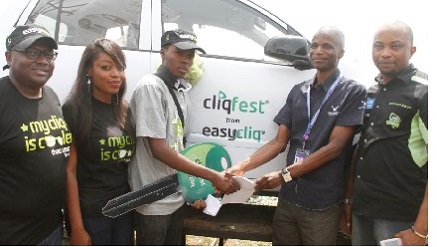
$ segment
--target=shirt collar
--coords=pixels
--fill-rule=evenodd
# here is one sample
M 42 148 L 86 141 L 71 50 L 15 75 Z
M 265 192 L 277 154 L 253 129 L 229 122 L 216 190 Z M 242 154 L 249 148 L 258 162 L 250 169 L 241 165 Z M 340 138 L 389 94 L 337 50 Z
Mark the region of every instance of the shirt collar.
M 187 91 L 191 89 L 191 85 L 187 82 L 185 78 L 179 78 L 179 79 L 170 72 L 165 66 L 161 65 L 160 66 L 157 70 L 156 74 L 160 77 L 165 81 L 168 82 L 173 89 L 179 91 Z
M 181 78 L 179 79 L 175 82 L 174 87 L 177 88 L 178 91 L 189 91 L 191 88 L 192 87 L 191 84 L 189 84 L 185 78 Z
M 321 84 L 318 86 L 322 86 L 322 87 L 326 92 L 330 87 L 336 80 L 340 74 L 340 70 L 339 69 L 335 69 L 337 70 L 330 76 Z M 311 83 L 311 87 L 316 87 L 317 85 L 317 75 L 315 75 Z
M 169 83 L 169 84 L 176 89 L 178 88 L 174 87 L 175 83 L 178 81 L 177 79 L 165 66 L 161 65 L 160 66 L 157 70 L 156 74 L 160 77 L 165 81 Z
M 408 66 L 391 80 L 390 80 L 388 84 L 393 81 L 400 81 L 406 84 L 410 83 L 411 81 L 411 79 L 415 74 L 417 70 L 414 66 L 413 64 L 409 64 Z M 375 78 L 375 80 L 379 85 L 383 84 L 382 74 L 378 74 Z

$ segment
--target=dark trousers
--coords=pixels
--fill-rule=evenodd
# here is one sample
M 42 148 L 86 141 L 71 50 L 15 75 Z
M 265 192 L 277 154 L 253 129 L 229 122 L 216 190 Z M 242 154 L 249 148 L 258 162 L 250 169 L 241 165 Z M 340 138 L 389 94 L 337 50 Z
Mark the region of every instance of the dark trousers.
M 62 235 L 63 229 L 61 225 L 59 225 L 49 236 L 38 244 L 36 245 L 39 246 L 60 246 L 62 243 Z
M 136 245 L 167 246 L 178 246 L 182 245 L 182 235 L 183 213 L 183 206 L 173 213 L 168 215 L 143 215 L 135 211 L 136 244 Z
M 336 241 L 338 230 L 338 222 L 340 214 L 340 207 L 337 205 L 326 210 L 320 211 L 310 210 L 292 205 L 279 199 L 273 221 L 273 238 L 272 245 L 321 245 L 336 245 Z
M 352 245 L 366 246 L 371 245 L 375 246 L 380 245 L 380 241 L 388 239 L 393 238 L 396 233 L 409 229 L 415 222 L 409 221 L 398 221 L 390 220 L 379 218 L 375 218 L 363 216 L 352 214 L 352 220 L 353 224 L 352 231 Z
M 83 221 L 86 230 L 90 236 L 92 241 L 92 245 L 103 245 L 107 246 L 112 245 L 124 246 L 133 244 L 134 222 L 133 213 L 131 212 L 112 219 L 108 217 L 102 216 L 101 217 L 85 218 Z

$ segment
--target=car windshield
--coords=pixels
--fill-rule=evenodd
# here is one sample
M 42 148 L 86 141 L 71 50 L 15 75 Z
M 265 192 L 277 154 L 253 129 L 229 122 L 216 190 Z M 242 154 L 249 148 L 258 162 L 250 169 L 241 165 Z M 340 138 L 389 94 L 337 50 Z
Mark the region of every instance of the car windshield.
M 115 41 L 123 47 L 138 48 L 139 30 L 142 0 L 124 0 L 123 2 L 117 0 L 41 0 L 34 9 L 27 23 L 34 23 L 45 26 L 60 44 L 85 45 L 97 38 L 109 38 Z

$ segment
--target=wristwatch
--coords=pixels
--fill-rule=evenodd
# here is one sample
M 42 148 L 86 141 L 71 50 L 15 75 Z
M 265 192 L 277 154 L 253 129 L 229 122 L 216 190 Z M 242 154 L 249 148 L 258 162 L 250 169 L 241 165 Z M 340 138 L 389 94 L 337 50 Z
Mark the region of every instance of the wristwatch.
M 293 179 L 290 172 L 289 172 L 287 168 L 283 168 L 282 171 L 282 176 L 285 182 L 288 182 L 293 180 Z

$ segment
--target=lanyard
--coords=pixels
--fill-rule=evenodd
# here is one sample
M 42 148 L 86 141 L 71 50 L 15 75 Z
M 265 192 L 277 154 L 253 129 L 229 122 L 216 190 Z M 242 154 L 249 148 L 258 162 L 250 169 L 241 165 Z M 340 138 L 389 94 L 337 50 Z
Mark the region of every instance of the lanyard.
M 307 129 L 304 134 L 303 137 L 303 149 L 305 149 L 305 146 L 306 142 L 309 138 L 310 133 L 317 120 L 318 117 L 321 109 L 324 104 L 328 99 L 331 95 L 335 89 L 342 77 L 340 73 L 335 82 L 331 85 L 326 94 L 319 108 L 309 123 Z M 310 92 L 311 86 L 309 86 L 307 90 L 307 103 L 308 117 L 310 120 Z

